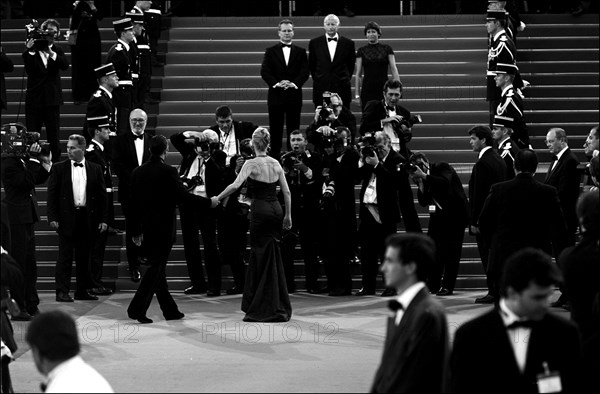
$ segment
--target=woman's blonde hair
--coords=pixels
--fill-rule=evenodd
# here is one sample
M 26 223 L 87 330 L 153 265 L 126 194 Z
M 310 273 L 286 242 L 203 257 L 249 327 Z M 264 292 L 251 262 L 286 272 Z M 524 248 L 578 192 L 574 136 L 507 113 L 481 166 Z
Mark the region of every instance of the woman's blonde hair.
M 267 129 L 262 127 L 258 127 L 252 134 L 252 143 L 255 149 L 261 151 L 266 151 L 270 143 L 270 134 Z

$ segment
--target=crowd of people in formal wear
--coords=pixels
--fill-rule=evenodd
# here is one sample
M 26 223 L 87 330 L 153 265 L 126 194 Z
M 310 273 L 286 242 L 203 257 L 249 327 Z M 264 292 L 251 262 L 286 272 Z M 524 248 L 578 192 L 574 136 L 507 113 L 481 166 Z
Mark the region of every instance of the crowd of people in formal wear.
M 47 183 L 47 223 L 59 234 L 55 277 L 57 302 L 94 301 L 113 292 L 102 280 L 104 254 L 109 234 L 117 233 L 114 206 L 118 199 L 125 219 L 126 258 L 131 281 L 140 283 L 127 311 L 130 318 L 145 324 L 153 322 L 146 314 L 155 293 L 166 320 L 184 318 L 168 289 L 165 270 L 174 241 L 178 208 L 190 284 L 184 294 L 222 295 L 222 264 L 230 265 L 234 283 L 224 294 L 241 294 L 245 322 L 287 322 L 292 316 L 289 294 L 298 290 L 294 268 L 299 242 L 307 293 L 334 296 L 375 295 L 380 271 L 386 284 L 382 296 L 394 296 L 383 358 L 372 391 L 439 391 L 443 386 L 466 392 L 495 384 L 498 391 L 551 388 L 570 391 L 582 386 L 581 365 L 591 365 L 600 330 L 598 312 L 598 126 L 591 129 L 584 146 L 590 164 L 582 171 L 563 128 L 550 127 L 544 140 L 553 158 L 543 182 L 537 181 L 538 156 L 531 147 L 522 103 L 528 83 L 520 77 L 515 36 L 527 26 L 501 2 L 490 2 L 486 24 L 489 40 L 487 78 L 491 125 L 475 125 L 464 133 L 477 157 L 466 194 L 458 173 L 449 162 L 431 162 L 424 153 L 410 150 L 412 130 L 422 119 L 401 105 L 403 90 L 392 47 L 379 41 L 383 29 L 373 21 L 363 27 L 367 44 L 356 50 L 354 41 L 339 34 L 340 19 L 331 13 L 324 18 L 324 34 L 310 40 L 308 50 L 293 43 L 294 21 L 285 18 L 278 24 L 279 43 L 266 49 L 260 73 L 268 88 L 269 129 L 235 118 L 231 106 L 221 105 L 215 111 L 215 125 L 203 131 L 182 131 L 167 137 L 147 133 L 150 73 L 156 42 L 144 32 L 154 15 L 147 1 L 137 1 L 132 11 L 113 22 L 116 38 L 103 63 L 91 51 L 99 38 L 94 1 L 78 1 L 71 21 L 73 77 L 87 82 L 74 84 L 74 100 L 88 103 L 82 132 L 68 136 L 65 161 L 58 142 L 61 99 L 60 71 L 70 67 L 63 50 L 53 41 L 61 26 L 51 18 L 41 28 L 49 33 L 45 48 L 28 39 L 23 56 L 27 74 L 26 121 L 29 131 L 46 129 L 49 150 L 34 142 L 24 155 L 8 155 L 2 159 L 2 180 L 5 192 L 2 208 L 3 285 L 7 285 L 20 310 L 12 320 L 29 320 L 39 313 L 34 224 L 39 221 L 35 187 Z M 488 294 L 475 302 L 495 305 L 494 310 L 460 327 L 450 356 L 444 309 L 429 294 L 445 297 L 454 293 L 466 229 L 474 235 L 487 279 Z M 546 312 L 553 285 L 561 283 L 561 297 L 554 305 L 568 307 L 579 328 Z M 306 128 L 300 125 L 303 86 L 311 76 L 315 118 Z M 416 187 L 418 203 L 429 210 L 428 237 L 422 233 L 411 184 Z M 505 343 L 498 338 L 504 331 L 533 338 L 529 345 Z M 351 263 L 358 253 L 363 286 L 353 293 Z M 178 168 L 164 163 L 170 147 L 182 154 Z M 360 120 L 349 109 L 353 100 L 361 104 Z M 4 274 L 8 253 L 15 272 Z M 478 362 L 496 353 L 493 366 Z M 2 132 L 11 133 L 17 125 L 7 125 Z M 70 277 L 75 259 L 75 287 Z M 320 281 L 322 263 L 327 282 Z M 400 223 L 407 234 L 397 235 Z M 118 179 L 118 191 L 113 184 L 113 173 Z M 142 278 L 140 265 L 148 265 Z M 356 185 L 360 188 L 356 209 Z

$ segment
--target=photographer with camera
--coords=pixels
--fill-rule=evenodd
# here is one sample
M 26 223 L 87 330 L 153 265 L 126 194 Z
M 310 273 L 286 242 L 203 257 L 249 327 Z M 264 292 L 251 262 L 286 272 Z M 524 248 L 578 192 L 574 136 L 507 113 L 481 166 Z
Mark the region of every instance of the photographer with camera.
M 355 181 L 358 175 L 359 153 L 351 143 L 350 131 L 346 128 L 338 128 L 333 138 L 324 140 L 324 150 L 326 155 L 323 161 L 323 172 L 324 180 L 323 193 L 321 199 L 321 211 L 324 227 L 322 248 L 330 296 L 342 296 L 351 294 L 352 286 L 350 267 L 349 263 L 355 256 L 357 236 L 357 225 L 355 205 Z
M 403 162 L 407 162 L 411 152 L 407 145 L 412 138 L 412 126 L 416 123 L 420 123 L 422 118 L 418 115 L 413 115 L 405 108 L 398 104 L 402 96 L 402 85 L 399 81 L 389 80 L 383 86 L 383 101 L 373 100 L 367 103 L 361 122 L 360 135 L 382 131 L 390 138 L 392 149 L 399 154 Z M 401 167 L 397 174 L 399 201 L 406 231 L 421 232 L 421 227 L 414 204 L 414 197 L 405 168 Z
M 26 44 L 26 48 L 22 55 L 27 76 L 27 88 L 25 98 L 25 104 L 26 126 L 28 130 L 39 132 L 45 126 L 52 153 L 52 157 L 55 162 L 60 161 L 59 137 L 60 133 L 60 107 L 63 103 L 60 72 L 69 69 L 69 62 L 62 48 L 54 43 L 60 34 L 60 25 L 55 19 L 48 19 L 39 27 L 36 20 L 26 27 L 28 31 Z
M 36 248 L 34 226 L 39 220 L 38 207 L 35 186 L 43 184 L 48 179 L 52 165 L 52 154 L 48 148 L 43 149 L 39 142 L 35 142 L 36 137 L 40 138 L 38 133 L 28 133 L 26 128 L 19 124 L 10 124 L 2 126 L 3 135 L 2 148 L 1 177 L 5 193 L 3 201 L 6 205 L 10 224 L 11 245 L 3 245 L 17 262 L 23 273 L 24 280 L 23 299 L 16 299 L 23 312 L 23 320 L 30 320 L 26 317 L 38 313 L 39 298 L 36 290 L 37 278 L 37 265 L 35 253 Z M 10 150 L 6 143 L 9 136 L 20 142 L 19 146 L 24 146 L 26 150 Z
M 319 204 L 322 188 L 322 160 L 321 155 L 307 149 L 307 141 L 305 133 L 300 130 L 294 130 L 290 135 L 290 142 L 292 150 L 281 155 L 281 162 L 292 197 L 292 217 L 296 218 L 291 229 L 283 235 L 281 249 L 288 291 L 291 293 L 295 291 L 294 275 L 294 250 L 299 237 L 305 266 L 306 288 L 309 293 L 314 294 L 319 293 L 318 280 L 319 275 L 317 255 L 320 223 L 319 216 Z
M 429 207 L 430 219 L 428 229 L 428 234 L 436 243 L 436 253 L 435 264 L 428 273 L 427 284 L 431 292 L 441 296 L 448 296 L 453 294 L 459 267 L 465 230 L 469 222 L 469 207 L 466 195 L 459 177 L 454 168 L 446 162 L 430 163 L 425 155 L 420 152 L 414 152 L 409 160 L 408 170 L 411 178 L 418 187 L 417 195 L 420 206 Z
M 340 127 L 344 127 L 349 129 L 349 136 L 352 143 L 356 134 L 356 118 L 352 112 L 344 106 L 340 97 L 337 93 L 323 92 L 323 104 L 315 108 L 315 114 L 313 122 L 309 125 L 306 132 L 308 137 L 308 142 L 314 146 L 315 151 L 324 154 L 323 145 L 323 140 L 328 138 L 335 139 L 336 130 Z
M 184 290 L 184 294 L 200 294 L 205 293 L 210 297 L 219 296 L 221 291 L 221 261 L 217 244 L 217 222 L 220 212 L 194 200 L 186 200 L 179 205 L 185 257 L 191 282 L 191 286 Z M 208 129 L 202 132 L 194 131 L 185 131 L 171 136 L 170 140 L 173 145 L 182 155 L 182 160 L 179 167 L 179 175 L 189 193 L 203 197 L 210 198 L 219 194 L 224 188 L 226 153 L 221 150 L 218 134 L 212 130 Z M 199 232 L 203 240 L 206 271 L 208 279 L 208 289 L 204 276 L 200 251 Z
M 384 241 L 390 235 L 396 233 L 397 225 L 400 221 L 400 211 L 398 203 L 397 174 L 398 165 L 403 161 L 400 155 L 391 148 L 390 138 L 385 132 L 376 132 L 374 136 L 368 135 L 361 139 L 360 146 L 359 176 L 362 182 L 360 194 L 359 233 L 359 241 L 361 245 L 361 254 L 362 288 L 354 295 L 359 296 L 375 294 L 378 263 L 383 260 L 385 249 Z M 393 295 L 389 288 L 381 296 Z

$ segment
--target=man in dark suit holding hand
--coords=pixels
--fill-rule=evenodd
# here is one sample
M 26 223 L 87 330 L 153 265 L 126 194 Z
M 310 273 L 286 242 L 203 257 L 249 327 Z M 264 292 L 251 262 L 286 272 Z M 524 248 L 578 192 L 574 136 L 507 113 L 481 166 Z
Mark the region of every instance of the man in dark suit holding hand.
M 376 374 L 371 393 L 440 393 L 443 388 L 449 350 L 449 339 L 445 312 L 442 306 L 430 296 L 424 282 L 430 268 L 435 262 L 435 243 L 428 237 L 422 234 L 408 233 L 389 236 L 386 241 L 385 260 L 381 270 L 384 274 L 387 288 L 396 288 L 399 297 L 389 301 L 389 307 L 395 314 L 388 318 L 387 332 L 382 359 Z
M 132 237 L 132 241 L 138 246 L 144 244 L 148 254 L 149 267 L 142 280 L 127 310 L 128 316 L 144 324 L 154 322 L 145 315 L 155 293 L 165 320 L 178 320 L 183 318 L 184 314 L 180 312 L 168 289 L 165 271 L 168 259 L 176 234 L 176 210 L 177 204 L 186 200 L 193 200 L 207 208 L 212 206 L 210 199 L 188 193 L 179 177 L 175 168 L 164 163 L 168 150 L 168 140 L 163 136 L 159 135 L 150 139 L 150 147 L 151 157 L 148 162 L 133 171 L 131 178 L 131 199 L 136 202 L 130 212 L 131 226 L 128 230 Z
M 356 52 L 354 42 L 350 39 L 339 35 L 338 30 L 340 22 L 338 17 L 333 14 L 328 14 L 324 20 L 324 27 L 327 34 L 312 39 L 309 43 L 309 63 L 310 73 L 313 79 L 313 102 L 316 107 L 323 104 L 323 92 L 327 91 L 332 92 L 337 92 L 340 96 L 344 105 L 349 108 L 352 101 L 351 88 L 351 80 L 354 72 Z
M 48 192 L 47 209 L 49 225 L 59 234 L 59 251 L 56 267 L 56 301 L 61 302 L 74 302 L 69 295 L 70 288 L 73 253 L 75 251 L 77 285 L 75 295 L 76 300 L 97 300 L 97 297 L 88 293 L 87 289 L 91 287 L 90 268 L 90 262 L 91 250 L 95 237 L 107 230 L 106 190 L 101 165 L 85 160 L 84 153 L 87 144 L 83 136 L 74 134 L 70 136 L 67 145 L 67 153 L 69 158 L 53 166 L 48 183 Z
M 309 75 L 308 60 L 305 49 L 292 44 L 292 39 L 294 35 L 294 26 L 292 20 L 286 19 L 279 22 L 279 36 L 281 42 L 267 49 L 264 56 L 261 71 L 261 77 L 269 86 L 268 97 L 269 122 L 271 137 L 271 157 L 279 158 L 282 142 L 284 118 L 285 116 L 288 142 L 289 147 L 289 136 L 292 131 L 299 129 L 302 103 L 302 87 Z

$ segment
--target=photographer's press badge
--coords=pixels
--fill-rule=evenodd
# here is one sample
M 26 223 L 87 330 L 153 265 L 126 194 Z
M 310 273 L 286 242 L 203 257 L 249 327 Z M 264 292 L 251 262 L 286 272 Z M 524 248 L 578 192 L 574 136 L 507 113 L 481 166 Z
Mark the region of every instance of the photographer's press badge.
M 562 385 L 560 375 L 558 371 L 550 371 L 547 362 L 543 362 L 544 372 L 537 375 L 537 384 L 539 393 L 556 393 L 562 391 Z

